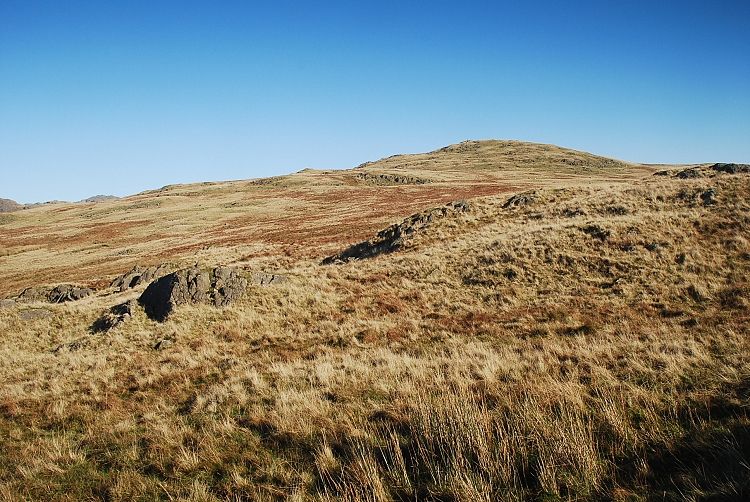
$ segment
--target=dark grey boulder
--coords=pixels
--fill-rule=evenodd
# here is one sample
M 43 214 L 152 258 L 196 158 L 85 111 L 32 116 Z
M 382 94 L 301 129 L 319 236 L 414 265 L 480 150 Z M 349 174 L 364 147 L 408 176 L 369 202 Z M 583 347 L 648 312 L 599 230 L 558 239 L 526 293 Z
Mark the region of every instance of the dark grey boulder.
M 152 282 L 138 299 L 149 318 L 162 322 L 166 320 L 176 306 L 184 304 L 196 304 L 205 303 L 217 306 L 224 306 L 240 298 L 244 293 L 247 286 L 247 280 L 238 273 L 237 269 L 229 267 L 218 267 L 209 272 L 193 267 L 166 275 Z

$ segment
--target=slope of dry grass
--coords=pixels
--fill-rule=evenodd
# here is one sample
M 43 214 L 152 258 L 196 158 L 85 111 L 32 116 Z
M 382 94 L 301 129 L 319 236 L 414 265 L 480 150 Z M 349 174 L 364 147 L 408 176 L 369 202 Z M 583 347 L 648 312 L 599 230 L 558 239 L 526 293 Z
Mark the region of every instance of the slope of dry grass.
M 16 306 L 0 310 L 0 498 L 43 500 L 645 500 L 747 499 L 750 494 L 750 354 L 747 335 L 750 312 L 750 175 L 724 175 L 686 180 L 647 176 L 638 168 L 600 160 L 602 173 L 578 174 L 555 186 L 554 173 L 522 182 L 522 167 L 498 194 L 479 190 L 486 185 L 470 169 L 465 182 L 444 182 L 437 197 L 434 182 L 418 186 L 360 186 L 351 173 L 301 173 L 315 181 L 270 180 L 267 190 L 302 191 L 311 215 L 337 213 L 325 225 L 315 218 L 289 224 L 289 233 L 254 243 L 255 254 L 217 245 L 198 257 L 284 271 L 290 280 L 275 287 L 252 286 L 244 300 L 221 310 L 206 306 L 180 307 L 165 324 L 150 321 L 142 311 L 110 332 L 93 334 L 89 327 L 105 308 L 139 294 L 106 292 L 71 304 Z M 424 199 L 392 201 L 393 211 L 376 218 L 380 226 L 451 197 L 460 185 L 476 191 L 470 211 L 433 221 L 395 253 L 339 265 L 320 266 L 323 255 L 371 235 L 369 222 L 356 231 L 338 230 L 337 220 L 345 212 L 365 220 L 395 195 Z M 269 197 L 264 210 L 231 216 L 239 229 L 250 228 L 263 211 L 283 225 L 285 200 Z M 534 189 L 525 206 L 505 207 L 508 185 Z M 163 206 L 180 219 L 194 186 L 167 189 L 183 205 Z M 227 185 L 207 185 L 202 189 L 218 191 L 205 219 L 233 192 Z M 50 318 L 24 321 L 22 313 L 33 306 L 50 310 Z M 122 201 L 69 211 L 115 211 Z M 72 261 L 81 253 L 62 247 L 55 253 Z M 713 187 L 715 203 L 706 205 L 701 195 Z M 12 253 L 20 268 L 31 255 Z M 342 186 L 321 182 L 322 175 L 341 180 Z M 325 195 L 340 194 L 329 206 Z M 492 186 L 503 186 L 500 173 Z

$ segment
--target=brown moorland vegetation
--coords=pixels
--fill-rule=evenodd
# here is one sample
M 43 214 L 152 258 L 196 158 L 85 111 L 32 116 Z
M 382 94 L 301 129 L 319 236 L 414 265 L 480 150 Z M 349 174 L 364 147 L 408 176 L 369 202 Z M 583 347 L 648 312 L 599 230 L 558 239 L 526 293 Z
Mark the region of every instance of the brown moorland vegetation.
M 271 179 L 168 187 L 111 202 L 45 206 L 4 215 L 0 222 L 0 293 L 11 297 L 25 287 L 72 282 L 99 288 L 93 296 L 63 304 L 5 302 L 0 310 L 0 498 L 11 500 L 738 500 L 750 499 L 750 280 L 750 175 L 697 166 L 650 166 L 630 164 L 551 146 L 505 141 L 464 142 L 431 153 L 392 157 L 347 171 L 308 171 Z M 250 285 L 244 298 L 228 306 L 182 305 L 164 322 L 153 321 L 140 309 L 108 332 L 91 329 L 111 306 L 139 297 L 145 285 L 120 292 L 106 286 L 134 266 L 163 264 L 235 265 L 249 272 L 283 273 L 286 280 L 272 286 Z M 403 238 L 392 252 L 323 266 L 323 260 L 409 216 L 460 199 L 467 200 L 468 210 L 433 218 Z

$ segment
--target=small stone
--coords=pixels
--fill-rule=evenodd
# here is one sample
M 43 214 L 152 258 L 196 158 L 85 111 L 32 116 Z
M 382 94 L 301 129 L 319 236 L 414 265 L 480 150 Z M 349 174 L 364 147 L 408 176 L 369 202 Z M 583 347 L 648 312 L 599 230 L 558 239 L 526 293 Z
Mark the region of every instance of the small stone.
M 700 197 L 704 205 L 705 206 L 716 205 L 716 188 L 709 188 L 700 194 Z
M 167 338 L 160 340 L 154 344 L 153 348 L 155 349 L 153 350 L 163 350 L 170 347 L 174 345 L 174 340 Z
M 111 308 L 94 322 L 90 328 L 90 331 L 94 333 L 106 332 L 114 328 L 130 319 L 136 306 L 135 300 L 129 300 L 131 301 L 116 305 Z

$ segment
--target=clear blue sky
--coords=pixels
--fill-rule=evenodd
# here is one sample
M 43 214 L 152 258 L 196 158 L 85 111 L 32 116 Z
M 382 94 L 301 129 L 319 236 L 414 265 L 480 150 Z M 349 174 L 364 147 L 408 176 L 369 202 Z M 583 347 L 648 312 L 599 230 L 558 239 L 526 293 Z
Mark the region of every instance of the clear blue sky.
M 553 143 L 628 160 L 653 162 L 750 161 L 750 1 L 689 1 L 387 2 L 303 2 L 69 1 L 0 0 L 0 196 L 27 202 L 54 199 L 76 200 L 99 193 L 124 195 L 170 183 L 259 177 L 290 172 L 306 167 L 344 168 L 392 154 L 429 150 L 466 139 L 505 138 Z

